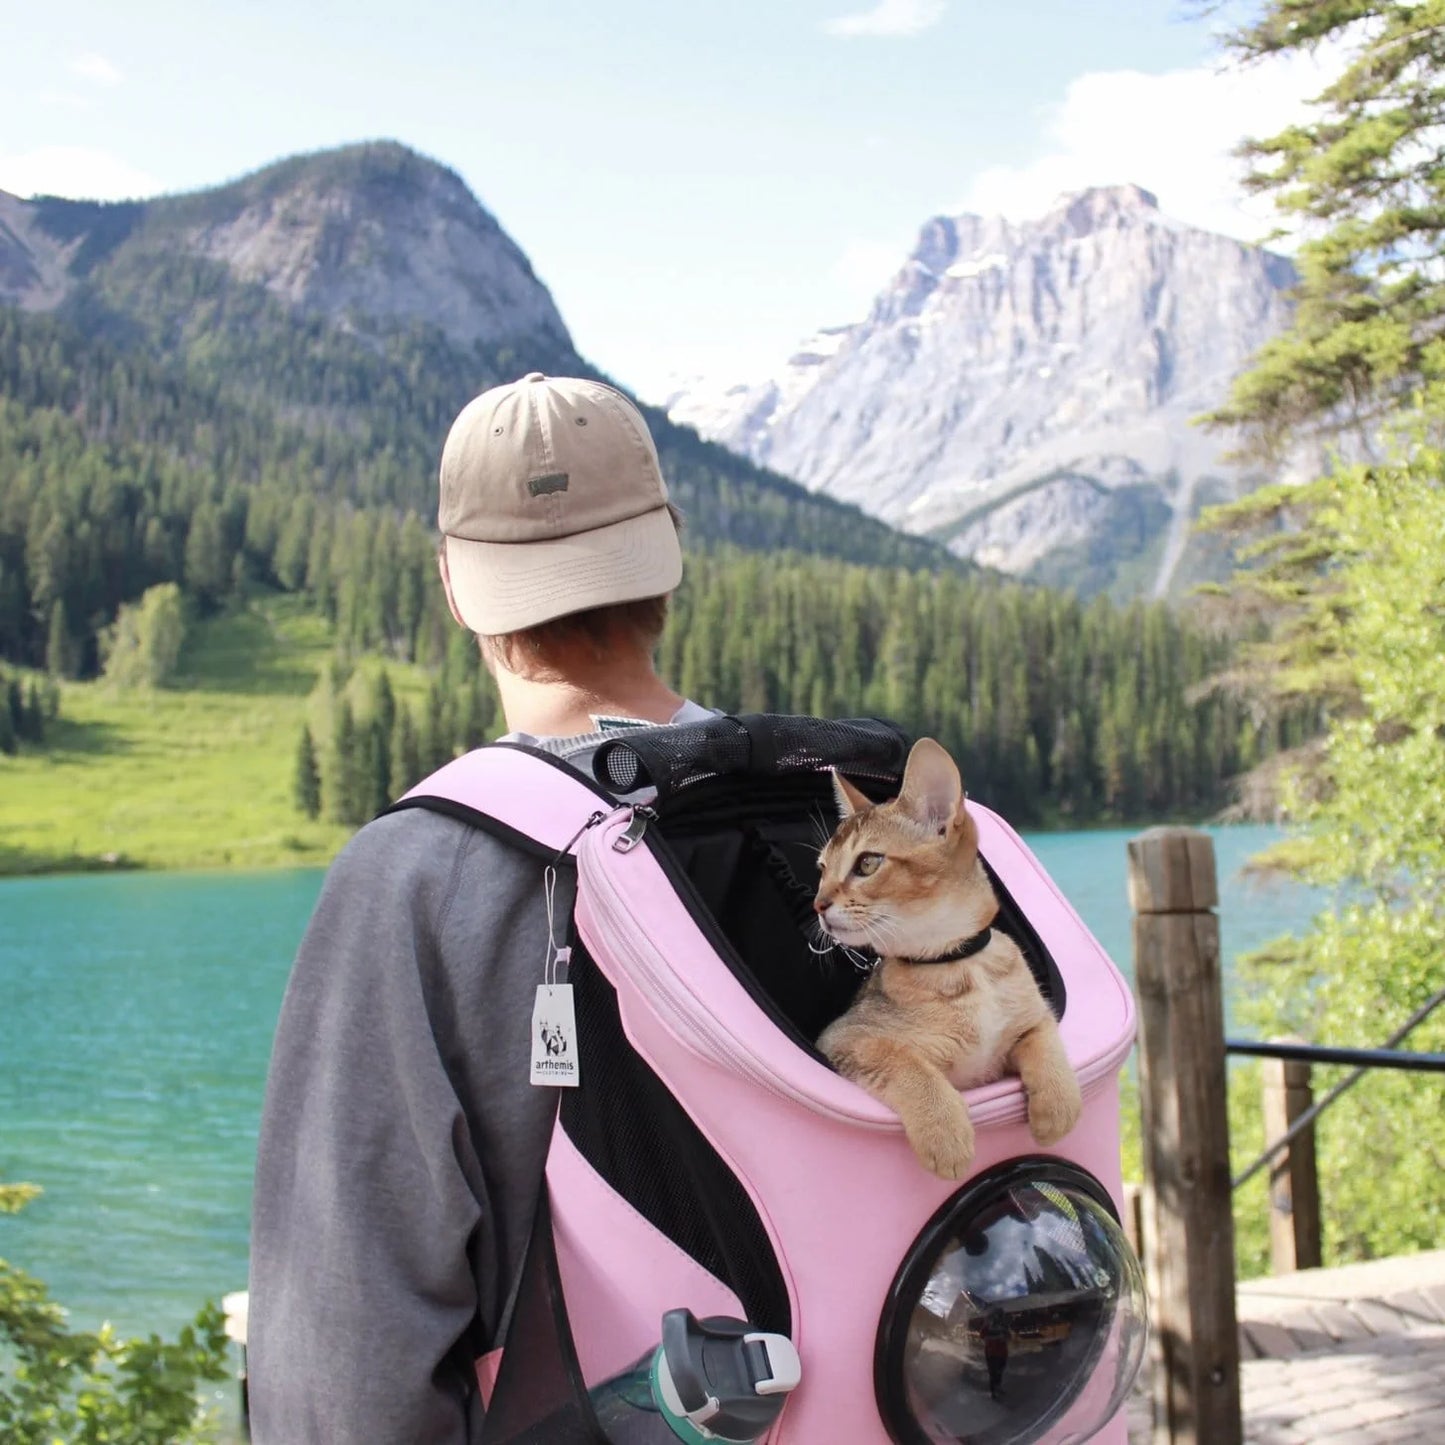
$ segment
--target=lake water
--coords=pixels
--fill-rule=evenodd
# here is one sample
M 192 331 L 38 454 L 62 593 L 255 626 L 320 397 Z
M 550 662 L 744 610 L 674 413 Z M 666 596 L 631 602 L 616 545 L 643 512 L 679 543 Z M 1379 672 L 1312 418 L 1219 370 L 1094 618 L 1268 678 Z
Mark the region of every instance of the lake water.
M 16 1218 L 0 1216 L 0 1256 L 43 1277 L 81 1326 L 107 1318 L 127 1332 L 176 1329 L 205 1300 L 245 1286 L 252 1160 L 267 1056 L 289 965 L 320 885 L 320 870 L 252 874 L 120 874 L 0 881 L 0 1178 L 41 1183 L 46 1193 Z M 1029 842 L 1115 959 L 1128 961 L 1130 927 L 1124 886 L 1126 831 L 1036 835 Z M 1315 905 L 1294 886 L 1246 884 L 1238 875 L 1243 862 L 1277 835 L 1269 828 L 1213 829 L 1221 877 L 1224 946 L 1227 959 L 1305 921 Z

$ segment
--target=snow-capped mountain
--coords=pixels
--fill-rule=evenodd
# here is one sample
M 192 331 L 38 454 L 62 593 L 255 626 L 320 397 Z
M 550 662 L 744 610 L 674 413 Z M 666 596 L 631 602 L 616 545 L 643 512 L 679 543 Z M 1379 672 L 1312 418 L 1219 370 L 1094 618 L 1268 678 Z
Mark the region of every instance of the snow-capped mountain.
M 1022 224 L 965 214 L 928 220 L 907 260 L 861 322 L 818 332 L 771 377 L 749 385 L 683 390 L 668 402 L 671 417 L 774 469 L 906 528 L 945 537 L 955 552 L 1012 572 L 1083 587 L 1164 593 L 1198 572 L 1186 557 L 1187 523 L 1202 502 L 1234 495 L 1248 481 L 1223 459 L 1234 439 L 1193 426 L 1190 420 L 1224 400 L 1231 379 L 1288 317 L 1293 266 L 1283 257 L 1172 220 L 1137 186 L 1118 186 L 1069 195 L 1042 219 Z

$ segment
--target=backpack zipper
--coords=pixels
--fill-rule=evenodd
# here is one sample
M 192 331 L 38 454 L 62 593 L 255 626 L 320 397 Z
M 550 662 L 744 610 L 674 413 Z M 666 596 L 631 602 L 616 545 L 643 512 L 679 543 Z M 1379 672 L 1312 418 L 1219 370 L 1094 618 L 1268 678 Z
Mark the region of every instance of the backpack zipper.
M 629 822 L 625 830 L 614 841 L 612 845 L 614 851 L 625 854 L 631 852 L 643 838 L 650 822 L 656 819 L 658 815 L 654 809 L 645 805 L 637 805 L 632 808 Z
M 693 1052 L 744 1077 L 769 1093 L 846 1123 L 883 1130 L 899 1127 L 891 1120 L 880 1120 L 850 1111 L 839 1110 L 798 1089 L 754 1057 L 731 1033 L 715 1023 L 712 1015 L 680 981 L 650 939 L 637 929 L 604 863 L 591 857 L 590 847 L 579 851 L 579 879 L 584 879 L 588 898 L 604 942 L 611 954 L 627 961 L 629 975 L 674 1035 Z M 635 847 L 646 827 L 645 819 L 634 840 L 622 849 L 627 833 L 619 834 L 612 844 L 613 851 L 626 852 Z
M 712 1011 L 683 983 L 649 936 L 639 928 L 607 861 L 599 836 L 586 838 L 578 851 L 579 884 L 585 887 L 604 941 L 612 953 L 632 965 L 627 972 L 673 1033 L 693 1052 L 744 1077 L 769 1093 L 846 1124 L 884 1132 L 902 1131 L 902 1124 L 891 1113 L 884 1119 L 829 1104 L 781 1076 L 731 1031 L 718 1024 Z M 1012 1090 L 1000 1097 L 968 1107 L 975 1124 L 1023 1122 L 1027 1115 L 1023 1083 L 1012 1079 Z M 1132 1038 L 1075 1071 L 1085 1097 L 1117 1068 L 1132 1046 Z M 648 826 L 658 815 L 649 807 L 635 807 L 625 829 L 613 839 L 610 851 L 628 855 L 643 841 Z M 762 1015 L 761 1026 L 774 1027 Z

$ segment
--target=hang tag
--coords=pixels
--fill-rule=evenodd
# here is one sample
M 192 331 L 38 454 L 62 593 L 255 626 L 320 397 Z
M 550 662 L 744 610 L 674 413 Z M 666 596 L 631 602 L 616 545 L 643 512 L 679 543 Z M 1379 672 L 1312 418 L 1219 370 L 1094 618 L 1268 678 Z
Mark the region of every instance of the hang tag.
M 543 984 L 538 986 L 532 1019 L 531 1063 L 530 1081 L 533 1085 L 548 1086 L 577 1087 L 580 1082 L 578 1050 L 572 989 L 571 984 Z
M 547 947 L 544 959 L 543 982 L 538 988 L 532 1017 L 530 1083 L 542 1087 L 576 1087 L 581 1083 L 572 985 L 559 981 L 570 965 L 571 948 L 557 943 L 555 925 L 556 868 L 549 864 L 544 873 L 544 896 L 547 920 Z

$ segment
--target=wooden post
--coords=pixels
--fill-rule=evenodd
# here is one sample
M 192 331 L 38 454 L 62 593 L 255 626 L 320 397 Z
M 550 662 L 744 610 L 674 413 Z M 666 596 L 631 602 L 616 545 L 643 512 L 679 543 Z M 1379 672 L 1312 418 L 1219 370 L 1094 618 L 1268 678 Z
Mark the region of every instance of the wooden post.
M 1133 910 L 1136 983 L 1140 1004 L 1140 1062 L 1148 1274 L 1159 1367 L 1154 1373 L 1155 1441 L 1179 1445 L 1242 1445 L 1242 1431 L 1224 1041 L 1216 875 L 1212 843 L 1207 834 L 1188 828 L 1155 828 L 1128 842 L 1129 901 Z
M 1298 1135 L 1270 1166 L 1269 1196 L 1272 1270 L 1277 1274 L 1321 1266 L 1321 1219 L 1313 1125 Z M 1307 1060 L 1262 1059 L 1262 1097 L 1266 1145 L 1276 1141 L 1312 1105 L 1311 1066 Z
M 1126 1181 L 1123 1186 L 1123 1217 L 1121 1223 L 1128 1241 L 1141 1262 L 1146 1261 L 1145 1231 L 1143 1221 L 1143 1186 L 1138 1183 Z

